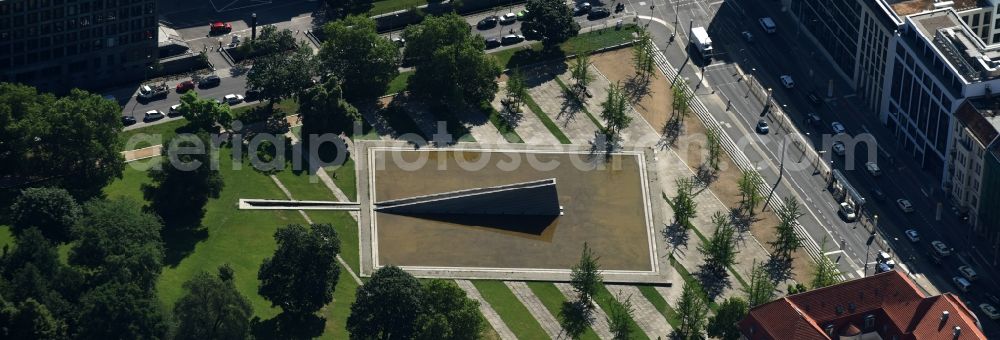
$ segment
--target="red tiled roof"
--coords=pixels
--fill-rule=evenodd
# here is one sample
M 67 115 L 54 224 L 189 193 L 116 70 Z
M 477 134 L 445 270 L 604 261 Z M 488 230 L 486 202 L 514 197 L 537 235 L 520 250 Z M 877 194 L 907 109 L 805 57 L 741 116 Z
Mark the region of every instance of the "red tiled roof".
M 986 339 L 978 328 L 975 316 L 958 298 L 951 294 L 927 297 L 901 272 L 891 271 L 787 297 L 753 308 L 739 325 L 744 334 L 751 339 L 829 339 L 823 329 L 829 325 L 833 326 L 838 335 L 864 324 L 865 316 L 872 315 L 876 320 L 875 331 L 897 334 L 903 339 L 952 339 L 952 332 L 955 326 L 961 327 L 962 331 L 959 339 Z M 940 317 L 943 311 L 949 311 L 949 319 L 942 323 Z

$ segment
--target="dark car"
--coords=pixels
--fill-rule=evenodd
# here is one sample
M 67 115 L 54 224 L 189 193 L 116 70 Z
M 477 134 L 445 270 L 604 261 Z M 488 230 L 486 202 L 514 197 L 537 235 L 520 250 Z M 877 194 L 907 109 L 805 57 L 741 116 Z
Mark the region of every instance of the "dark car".
M 487 29 L 491 28 L 496 27 L 499 21 L 499 17 L 494 15 L 492 15 L 480 20 L 477 24 L 477 28 L 481 30 Z
M 594 20 L 599 19 L 610 16 L 611 13 L 607 8 L 603 7 L 593 7 L 589 12 L 588 16 L 587 16 L 589 20 Z
M 506 35 L 501 38 L 501 42 L 503 45 L 507 45 L 516 44 L 521 42 L 525 40 L 524 36 L 520 35 L 508 34 L 510 35 Z
M 590 3 L 586 2 L 578 4 L 574 8 L 574 15 L 583 15 L 589 13 L 591 9 L 591 7 Z
M 198 87 L 201 88 L 207 88 L 217 86 L 221 83 L 221 78 L 220 78 L 216 75 L 211 75 L 201 79 L 198 83 Z
M 134 117 L 130 116 L 122 116 L 121 119 L 124 126 L 129 126 L 137 123 L 136 119 Z
M 486 49 L 489 49 L 496 48 L 502 45 L 501 39 L 499 38 L 493 37 L 495 38 L 490 38 L 486 39 L 485 44 Z
M 767 122 L 765 120 L 761 119 L 762 120 L 759 120 L 755 128 L 758 133 L 763 134 L 767 134 L 769 131 L 769 126 Z

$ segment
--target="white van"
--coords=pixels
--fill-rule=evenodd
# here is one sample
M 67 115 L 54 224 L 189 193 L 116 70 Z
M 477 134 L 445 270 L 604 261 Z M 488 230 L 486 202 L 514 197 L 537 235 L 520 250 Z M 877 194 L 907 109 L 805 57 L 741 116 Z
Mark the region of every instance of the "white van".
M 763 18 L 759 18 L 759 23 L 766 33 L 771 34 L 775 33 L 776 31 L 776 25 L 772 18 L 768 17 L 761 17 Z
M 965 278 L 959 277 L 958 277 L 957 276 L 952 278 L 953 282 L 960 290 L 964 292 L 968 292 L 971 287 L 971 283 L 967 280 Z

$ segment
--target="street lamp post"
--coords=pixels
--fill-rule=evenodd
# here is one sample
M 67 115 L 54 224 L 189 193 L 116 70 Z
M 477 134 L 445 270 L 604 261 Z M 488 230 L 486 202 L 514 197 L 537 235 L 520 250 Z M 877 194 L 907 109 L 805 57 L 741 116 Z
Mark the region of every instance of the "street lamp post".
M 753 77 L 754 72 L 755 74 L 756 69 L 752 67 L 751 72 L 748 76 L 747 89 L 747 91 L 744 97 L 747 98 L 749 95 L 752 87 Z
M 786 135 L 782 140 L 781 154 L 779 164 L 779 176 L 775 183 L 772 187 L 769 194 L 767 199 L 765 200 L 765 204 L 761 211 L 764 211 L 771 200 L 776 189 L 776 188 L 781 181 L 783 177 L 783 166 L 785 155 L 785 150 L 786 144 L 788 139 Z

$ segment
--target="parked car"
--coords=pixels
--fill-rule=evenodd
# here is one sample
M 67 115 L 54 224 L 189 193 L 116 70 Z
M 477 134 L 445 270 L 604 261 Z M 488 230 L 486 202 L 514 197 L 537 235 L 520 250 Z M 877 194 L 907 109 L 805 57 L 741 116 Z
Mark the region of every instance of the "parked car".
M 960 290 L 964 292 L 968 292 L 971 287 L 971 283 L 967 280 L 964 278 L 960 277 L 955 277 L 951 278 L 956 287 Z
M 128 126 L 136 124 L 137 122 L 135 118 L 131 116 L 122 116 L 121 119 L 124 126 Z
M 876 162 L 870 161 L 865 164 L 866 169 L 869 173 L 871 176 L 876 177 L 880 176 L 881 172 L 879 167 Z
M 988 317 L 993 320 L 995 320 L 1000 319 L 1000 314 L 995 307 L 987 303 L 983 303 L 979 305 L 979 306 L 983 313 Z
M 178 116 L 182 113 L 178 110 L 181 106 L 181 104 L 177 104 L 170 106 L 167 115 L 170 117 Z
M 751 32 L 747 31 L 742 31 L 741 35 L 746 42 L 751 43 L 753 42 L 754 38 Z
M 405 46 L 405 39 L 397 36 L 397 37 L 392 38 L 392 41 L 396 46 L 401 48 Z
M 758 19 L 758 21 L 760 25 L 765 32 L 769 34 L 772 34 L 776 32 L 776 25 L 772 18 L 768 17 L 763 17 Z
M 853 207 L 847 202 L 842 202 L 838 205 L 840 206 L 838 212 L 844 219 L 844 220 L 848 222 L 852 222 L 856 220 L 857 216 L 855 211 Z
M 500 38 L 492 37 L 494 38 L 490 38 L 486 39 L 485 44 L 486 49 L 489 49 L 496 48 L 502 45 L 501 39 Z
M 477 24 L 477 28 L 481 30 L 488 29 L 495 27 L 496 27 L 499 21 L 500 20 L 498 16 L 492 15 L 480 20 Z
M 978 277 L 977 273 L 976 272 L 971 266 L 967 265 L 963 265 L 963 266 L 958 267 L 958 269 L 962 276 L 964 276 L 967 280 L 971 281 L 975 281 Z
M 767 122 L 763 119 L 760 119 L 757 124 L 755 128 L 758 133 L 763 134 L 767 134 L 769 131 L 769 126 Z
M 900 198 L 902 199 L 897 199 L 897 204 L 902 211 L 909 213 L 914 211 L 913 207 L 910 201 L 909 200 Z
M 184 93 L 195 88 L 195 84 L 192 80 L 187 80 L 177 84 L 176 88 L 176 92 L 179 93 Z
M 221 83 L 221 78 L 216 75 L 210 75 L 201 79 L 198 83 L 198 87 L 201 88 L 207 88 L 217 86 Z
M 831 123 L 831 127 L 835 135 L 846 133 L 846 129 L 842 123 L 835 121 Z
M 232 27 L 231 23 L 219 21 L 217 21 L 210 24 L 210 34 L 223 34 L 228 33 L 232 31 Z
M 228 105 L 233 105 L 238 104 L 244 101 L 244 96 L 237 94 L 228 94 L 223 97 L 224 102 L 230 104 Z
M 935 240 L 931 242 L 931 244 L 935 252 L 939 255 L 945 257 L 943 256 L 948 256 L 951 254 L 950 250 L 946 244 L 940 241 L 936 240 Z
M 499 18 L 499 23 L 502 25 L 507 25 L 515 23 L 517 19 L 517 15 L 513 13 L 506 13 Z
M 912 242 L 919 242 L 920 240 L 919 234 L 916 230 L 912 229 L 907 229 L 904 233 L 908 239 Z
M 611 12 L 607 8 L 603 7 L 593 7 L 588 14 L 588 19 L 591 20 L 595 20 L 603 18 L 610 16 Z
M 164 118 L 165 116 L 161 111 L 157 110 L 152 110 L 145 112 L 143 120 L 145 122 L 150 122 L 158 120 Z
M 525 40 L 524 36 L 520 35 L 510 34 L 502 37 L 501 40 L 502 45 L 510 45 L 519 43 Z
M 813 112 L 811 112 L 806 114 L 806 122 L 809 124 L 817 127 L 821 125 L 822 121 L 819 115 Z
M 583 15 L 588 13 L 591 9 L 591 5 L 589 2 L 585 2 L 579 4 L 574 7 L 574 15 Z
M 794 87 L 794 82 L 792 77 L 788 75 L 780 75 L 780 80 L 784 87 L 790 89 Z

